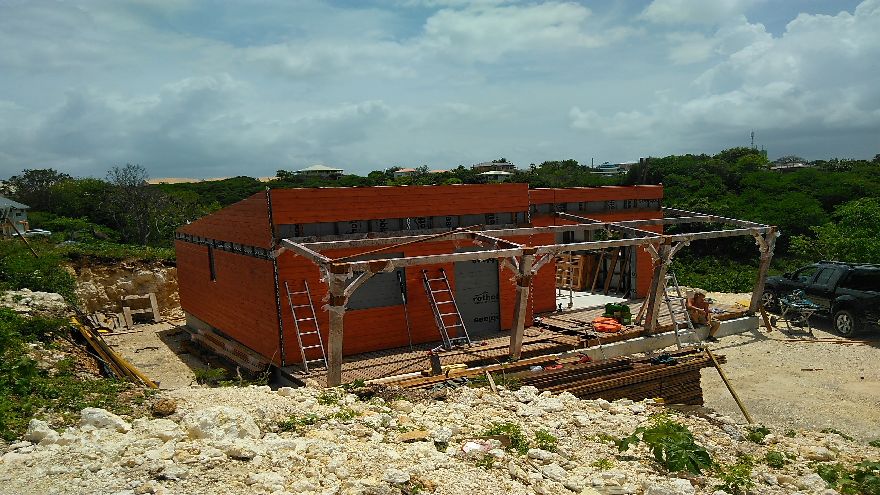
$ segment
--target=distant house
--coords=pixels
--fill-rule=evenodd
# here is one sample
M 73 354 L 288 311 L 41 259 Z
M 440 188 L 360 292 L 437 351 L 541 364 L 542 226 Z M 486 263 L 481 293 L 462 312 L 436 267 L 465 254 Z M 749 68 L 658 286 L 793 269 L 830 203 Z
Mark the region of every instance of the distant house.
M 791 163 L 786 163 L 778 164 L 771 166 L 771 170 L 782 173 L 791 172 L 814 167 L 810 164 L 799 162 L 793 162 Z
M 450 171 L 446 169 L 435 169 L 428 172 L 431 174 L 436 174 L 447 173 Z
M 410 177 L 414 175 L 418 172 L 417 169 L 411 168 L 404 168 L 393 171 L 394 178 Z
M 339 177 L 344 174 L 344 169 L 334 168 L 319 164 L 308 167 L 296 171 L 298 175 L 309 176 L 334 179 Z
M 473 171 L 479 173 L 494 171 L 512 172 L 516 170 L 516 165 L 512 163 L 504 162 L 482 162 L 471 166 Z
M 28 206 L 4 197 L 0 196 L 0 235 L 5 236 L 10 236 L 15 235 L 14 229 L 21 233 L 26 232 L 29 228 L 27 217 Z
M 618 164 L 612 164 L 608 162 L 604 162 L 604 163 L 598 166 L 593 168 L 592 173 L 595 174 L 609 177 L 618 175 L 621 173 L 621 169 Z
M 491 170 L 489 171 L 480 173 L 479 175 L 484 178 L 485 178 L 486 182 L 493 183 L 497 183 L 504 182 L 510 179 L 513 174 L 512 172 L 499 170 Z

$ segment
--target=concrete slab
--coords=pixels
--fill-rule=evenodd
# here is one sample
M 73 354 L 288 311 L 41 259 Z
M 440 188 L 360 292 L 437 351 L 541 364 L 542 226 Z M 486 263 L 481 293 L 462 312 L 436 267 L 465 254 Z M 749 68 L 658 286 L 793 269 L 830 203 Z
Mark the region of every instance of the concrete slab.
M 556 299 L 557 307 L 561 306 L 564 310 L 571 309 L 586 309 L 603 307 L 608 303 L 625 303 L 629 301 L 626 298 L 589 292 L 582 292 L 572 291 L 570 296 L 568 290 L 558 291 Z M 573 303 L 569 309 L 569 303 Z

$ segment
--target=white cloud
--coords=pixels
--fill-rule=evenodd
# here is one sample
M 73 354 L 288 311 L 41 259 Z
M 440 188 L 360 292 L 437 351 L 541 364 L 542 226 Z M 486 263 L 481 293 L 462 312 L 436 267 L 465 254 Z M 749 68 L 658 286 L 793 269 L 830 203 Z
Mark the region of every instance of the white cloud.
M 731 17 L 742 13 L 757 0 L 655 0 L 641 13 L 641 18 L 653 23 L 664 24 L 714 24 L 722 22 Z

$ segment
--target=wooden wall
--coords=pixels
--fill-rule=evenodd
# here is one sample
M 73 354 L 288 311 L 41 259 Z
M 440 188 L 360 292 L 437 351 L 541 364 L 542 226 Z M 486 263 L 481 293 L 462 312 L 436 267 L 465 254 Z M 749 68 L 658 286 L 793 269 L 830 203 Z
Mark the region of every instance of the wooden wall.
M 482 185 L 405 186 L 385 186 L 354 188 L 323 188 L 277 189 L 271 191 L 274 224 L 294 224 L 374 219 L 473 214 L 499 212 L 525 212 L 528 208 L 528 184 L 486 184 Z
M 209 215 L 208 215 L 178 229 L 179 233 L 264 248 L 272 248 L 272 237 L 269 220 L 269 216 L 265 192 L 260 192 Z
M 280 364 L 278 326 L 272 261 L 219 250 L 213 249 L 215 280 L 211 280 L 207 246 L 177 240 L 175 246 L 177 257 L 178 280 L 181 308 L 253 350 Z

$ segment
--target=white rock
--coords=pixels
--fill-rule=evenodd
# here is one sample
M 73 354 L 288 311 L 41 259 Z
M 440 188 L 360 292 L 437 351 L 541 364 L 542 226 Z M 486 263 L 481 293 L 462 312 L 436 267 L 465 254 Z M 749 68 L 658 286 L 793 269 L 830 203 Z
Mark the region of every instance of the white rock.
M 568 475 L 567 471 L 563 468 L 557 464 L 553 463 L 547 465 L 542 468 L 542 474 L 548 478 L 558 482 L 565 480 Z
M 519 390 L 512 392 L 512 393 L 517 400 L 521 402 L 532 402 L 537 398 L 538 394 L 538 390 L 535 386 L 522 386 Z
M 277 391 L 278 395 L 289 397 L 295 395 L 295 389 L 291 387 L 280 387 Z
M 252 417 L 241 409 L 227 406 L 214 406 L 207 409 L 192 412 L 186 415 L 183 422 L 191 439 L 204 438 L 220 440 L 226 440 L 250 438 L 260 438 L 260 431 Z
M 396 400 L 389 403 L 390 408 L 396 411 L 401 412 L 407 414 L 411 413 L 413 409 L 413 405 L 411 402 L 404 400 Z
M 540 402 L 539 407 L 545 411 L 549 413 L 562 412 L 565 408 L 565 407 L 562 401 L 556 398 L 549 398 L 551 399 L 546 399 Z
M 540 460 L 548 460 L 554 458 L 554 453 L 540 449 L 529 449 L 527 454 L 529 458 Z
M 798 488 L 808 490 L 814 492 L 821 492 L 825 490 L 827 486 L 826 482 L 816 473 L 810 473 L 798 479 L 797 484 Z
M 80 426 L 91 426 L 97 429 L 111 429 L 120 432 L 125 433 L 131 430 L 131 425 L 120 417 L 104 409 L 98 408 L 84 408 L 81 412 Z
M 651 482 L 650 481 L 644 492 L 644 495 L 694 495 L 695 489 L 689 480 L 676 478 L 677 479 L 673 479 Z
M 182 428 L 174 421 L 167 419 L 152 419 L 138 418 L 132 424 L 134 431 L 143 436 L 150 438 L 158 438 L 163 441 L 176 440 L 183 438 L 184 432 Z
M 835 458 L 834 452 L 823 446 L 807 446 L 800 449 L 800 454 L 808 459 L 816 461 L 829 461 Z
M 410 474 L 405 471 L 400 470 L 395 468 L 389 468 L 384 471 L 383 480 L 389 483 L 396 484 L 400 484 L 407 483 L 411 478 Z
M 30 420 L 27 431 L 23 438 L 26 440 L 35 443 L 48 444 L 55 443 L 59 438 L 59 434 L 49 426 L 47 422 L 35 419 Z
M 444 443 L 449 443 L 453 433 L 451 429 L 445 427 L 441 427 L 431 431 L 430 435 L 431 439 L 435 442 Z

